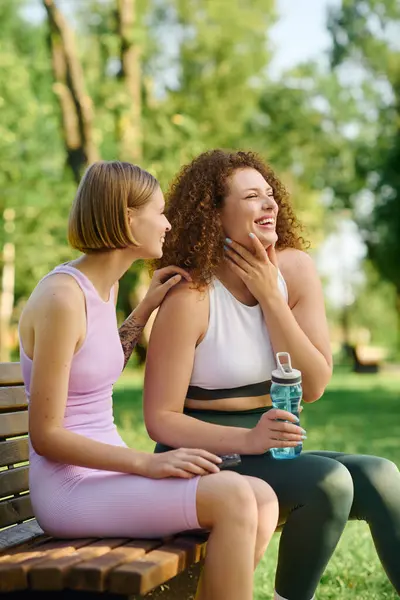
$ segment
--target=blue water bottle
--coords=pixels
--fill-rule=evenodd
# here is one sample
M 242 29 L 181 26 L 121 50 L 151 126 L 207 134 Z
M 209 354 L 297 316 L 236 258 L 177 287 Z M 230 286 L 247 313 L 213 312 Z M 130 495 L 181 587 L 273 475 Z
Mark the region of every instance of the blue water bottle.
M 280 352 L 276 354 L 277 364 L 278 368 L 272 371 L 271 379 L 272 383 L 270 392 L 273 408 L 281 409 L 292 413 L 299 418 L 299 412 L 302 396 L 301 371 L 292 368 L 290 356 L 288 352 Z M 302 443 L 296 447 L 271 448 L 271 454 L 276 459 L 290 459 L 295 458 L 302 452 Z M 284 363 L 281 362 L 282 357 L 286 359 Z

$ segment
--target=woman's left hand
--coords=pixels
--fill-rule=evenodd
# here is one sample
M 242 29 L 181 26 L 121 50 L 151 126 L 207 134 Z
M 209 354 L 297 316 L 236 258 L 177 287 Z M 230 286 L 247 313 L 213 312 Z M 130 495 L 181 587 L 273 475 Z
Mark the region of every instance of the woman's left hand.
M 181 268 L 173 265 L 171 265 L 155 271 L 152 278 L 149 288 L 142 302 L 146 306 L 150 313 L 160 306 L 169 290 L 171 289 L 183 279 L 187 281 L 191 281 L 191 278 L 188 272 Z
M 245 284 L 248 289 L 255 298 L 260 303 L 275 292 L 278 292 L 278 265 L 275 250 L 272 244 L 266 250 L 258 239 L 254 234 L 248 234 L 251 240 L 254 248 L 254 254 L 236 242 L 227 239 L 225 247 L 225 256 L 227 263 L 234 273 L 236 273 Z

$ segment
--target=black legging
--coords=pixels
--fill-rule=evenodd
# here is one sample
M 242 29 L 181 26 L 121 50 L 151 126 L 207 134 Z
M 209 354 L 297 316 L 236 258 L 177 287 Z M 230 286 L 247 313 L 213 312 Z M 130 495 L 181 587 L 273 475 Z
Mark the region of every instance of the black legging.
M 280 522 L 284 523 L 281 535 L 276 580 L 276 590 L 282 596 L 291 600 L 310 600 L 314 594 L 327 564 L 335 549 L 348 519 L 365 520 L 369 525 L 375 546 L 381 562 L 396 591 L 400 594 L 400 474 L 396 465 L 387 459 L 366 455 L 355 455 L 333 452 L 304 452 L 293 460 L 276 460 L 268 453 L 261 455 L 242 455 L 241 465 L 233 470 L 243 474 L 258 477 L 269 483 L 277 495 L 280 508 Z M 186 410 L 187 415 L 215 424 L 253 428 L 267 408 L 238 412 Z M 155 451 L 160 452 L 168 450 L 166 446 L 157 444 Z

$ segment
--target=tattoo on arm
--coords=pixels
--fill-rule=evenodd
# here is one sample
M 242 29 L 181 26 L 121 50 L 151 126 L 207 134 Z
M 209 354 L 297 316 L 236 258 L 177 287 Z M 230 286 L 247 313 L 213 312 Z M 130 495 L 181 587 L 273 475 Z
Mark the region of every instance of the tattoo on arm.
M 145 324 L 136 322 L 135 317 L 131 316 L 122 323 L 119 329 L 119 334 L 124 354 L 124 369 L 131 355 L 134 348 L 138 342 L 145 326 Z

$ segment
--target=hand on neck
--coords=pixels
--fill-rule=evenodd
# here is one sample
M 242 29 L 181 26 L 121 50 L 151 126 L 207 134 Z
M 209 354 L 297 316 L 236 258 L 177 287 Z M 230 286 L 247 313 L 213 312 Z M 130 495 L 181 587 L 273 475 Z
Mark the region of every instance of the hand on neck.
M 237 274 L 232 271 L 228 265 L 223 264 L 218 269 L 215 275 L 218 280 L 228 289 L 231 294 L 244 304 L 251 306 L 257 304 L 257 302 L 253 295 L 251 294 L 243 281 Z

